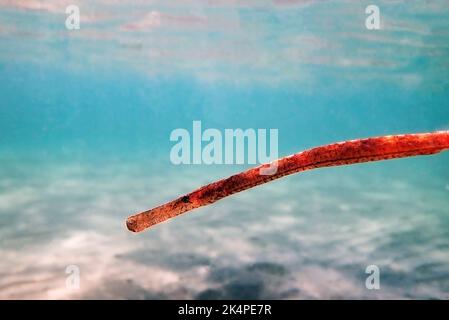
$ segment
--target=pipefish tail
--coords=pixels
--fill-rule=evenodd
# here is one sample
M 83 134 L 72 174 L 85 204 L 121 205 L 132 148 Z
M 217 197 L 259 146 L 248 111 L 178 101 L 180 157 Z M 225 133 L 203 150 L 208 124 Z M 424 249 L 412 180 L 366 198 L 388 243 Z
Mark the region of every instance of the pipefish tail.
M 337 166 L 415 156 L 436 154 L 449 148 L 449 131 L 437 131 L 439 132 L 382 136 L 346 141 L 317 147 L 282 158 L 270 163 L 261 165 L 204 186 L 165 204 L 129 217 L 126 223 L 129 230 L 135 232 L 139 232 L 152 226 L 196 208 L 211 204 L 221 199 L 231 195 L 288 175 L 308 170 L 325 167 Z M 264 170 L 268 170 L 273 167 L 277 169 L 271 174 L 260 174 Z

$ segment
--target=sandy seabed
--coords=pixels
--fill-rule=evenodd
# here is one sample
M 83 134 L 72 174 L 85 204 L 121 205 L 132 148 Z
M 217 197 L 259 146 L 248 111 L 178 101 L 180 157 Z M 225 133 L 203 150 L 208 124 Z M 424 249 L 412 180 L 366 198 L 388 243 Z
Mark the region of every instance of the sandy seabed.
M 0 185 L 0 299 L 182 299 L 186 298 L 225 299 L 310 299 L 449 298 L 449 189 L 442 179 L 423 185 L 412 180 L 402 179 L 400 174 L 386 175 L 383 166 L 330 169 L 289 177 L 231 197 L 138 234 L 127 232 L 124 219 L 132 213 L 161 203 L 224 175 L 217 170 L 209 176 L 198 168 L 143 168 L 124 164 L 113 164 L 100 167 L 68 163 L 58 163 L 40 167 L 29 163 L 10 162 L 3 167 Z M 365 286 L 365 268 L 373 263 L 380 268 L 380 290 L 368 290 Z M 66 286 L 66 267 L 76 265 L 80 271 L 80 288 L 74 289 Z

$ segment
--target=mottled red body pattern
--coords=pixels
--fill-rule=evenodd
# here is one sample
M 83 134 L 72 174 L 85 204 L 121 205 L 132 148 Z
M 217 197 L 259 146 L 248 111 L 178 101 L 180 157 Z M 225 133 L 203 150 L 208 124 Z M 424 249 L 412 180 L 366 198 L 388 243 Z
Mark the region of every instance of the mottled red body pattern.
M 147 211 L 131 216 L 127 220 L 127 226 L 129 230 L 137 232 L 193 209 L 213 203 L 225 197 L 287 175 L 307 170 L 323 167 L 335 166 L 413 156 L 434 154 L 449 149 L 449 131 L 438 131 L 440 132 L 385 136 L 354 140 L 331 144 L 314 148 L 277 160 L 277 171 L 270 175 L 261 175 L 259 170 L 268 168 L 271 164 L 265 164 L 204 186 L 192 192 L 172 201 Z

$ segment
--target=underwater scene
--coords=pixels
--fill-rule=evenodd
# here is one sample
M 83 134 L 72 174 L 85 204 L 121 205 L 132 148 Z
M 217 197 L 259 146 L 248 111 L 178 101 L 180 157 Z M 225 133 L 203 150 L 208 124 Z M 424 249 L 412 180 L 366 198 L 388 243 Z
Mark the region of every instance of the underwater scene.
M 156 225 L 138 234 L 127 230 L 127 217 L 163 204 L 207 184 L 259 165 L 267 154 L 270 161 L 321 145 L 362 138 L 449 130 L 449 5 L 448 1 L 250 0 L 98 1 L 77 0 L 0 0 L 0 299 L 449 299 L 449 151 L 431 155 L 318 169 L 277 179 Z M 230 129 L 253 133 L 254 139 L 229 148 L 226 133 Z M 219 139 L 212 153 L 204 136 L 206 131 Z M 253 142 L 266 141 L 264 153 Z M 202 136 L 194 133 L 196 125 L 200 124 Z

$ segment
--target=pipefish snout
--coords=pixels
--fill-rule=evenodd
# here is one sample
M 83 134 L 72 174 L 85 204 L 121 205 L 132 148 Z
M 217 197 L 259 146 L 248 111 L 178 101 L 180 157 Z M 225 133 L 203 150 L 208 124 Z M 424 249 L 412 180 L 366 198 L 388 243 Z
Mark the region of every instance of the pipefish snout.
M 352 140 L 317 147 L 279 159 L 272 163 L 262 165 L 209 184 L 165 204 L 129 217 L 126 223 L 129 230 L 135 232 L 140 232 L 147 228 L 196 208 L 210 204 L 236 193 L 288 175 L 308 170 L 324 167 L 337 166 L 415 156 L 436 154 L 449 148 L 449 131 L 440 131 L 436 132 L 383 136 Z M 274 162 L 277 169 L 273 174 L 261 174 L 261 170 L 272 168 Z

